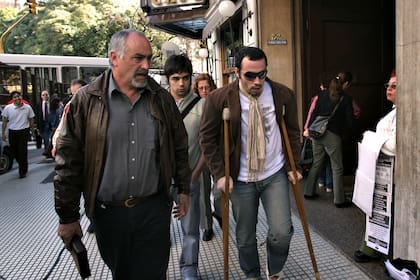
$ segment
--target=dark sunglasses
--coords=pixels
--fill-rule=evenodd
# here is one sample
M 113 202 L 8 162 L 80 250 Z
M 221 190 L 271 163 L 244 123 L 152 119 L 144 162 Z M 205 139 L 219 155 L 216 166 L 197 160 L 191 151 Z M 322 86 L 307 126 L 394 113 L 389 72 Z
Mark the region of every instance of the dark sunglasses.
M 247 80 L 252 81 L 256 79 L 258 77 L 260 79 L 265 79 L 267 75 L 268 71 L 266 70 L 261 71 L 256 73 L 254 72 L 245 72 L 244 75 Z
M 397 84 L 393 84 L 385 83 L 384 85 L 385 89 L 389 89 L 387 88 L 390 87 L 395 90 L 397 88 Z

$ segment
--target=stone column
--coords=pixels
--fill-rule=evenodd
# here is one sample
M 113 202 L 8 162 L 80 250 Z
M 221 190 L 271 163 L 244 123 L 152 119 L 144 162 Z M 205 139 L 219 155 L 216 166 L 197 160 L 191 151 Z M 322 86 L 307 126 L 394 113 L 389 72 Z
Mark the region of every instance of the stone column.
M 399 257 L 404 259 L 415 260 L 420 264 L 420 133 L 420 18 L 420 0 L 408 0 L 400 1 L 396 0 L 396 64 L 398 91 L 397 96 L 397 148 L 395 172 L 395 201 L 394 224 L 394 259 Z

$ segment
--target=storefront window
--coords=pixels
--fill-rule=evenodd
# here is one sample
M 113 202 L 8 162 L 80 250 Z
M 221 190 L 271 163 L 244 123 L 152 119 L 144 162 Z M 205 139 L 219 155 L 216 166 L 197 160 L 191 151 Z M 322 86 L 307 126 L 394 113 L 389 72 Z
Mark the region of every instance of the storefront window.
M 243 35 L 241 21 L 241 17 L 240 13 L 238 13 L 227 21 L 221 29 L 221 35 L 223 44 L 222 47 L 222 55 L 223 81 L 224 86 L 235 79 L 234 71 L 235 63 L 235 55 L 238 50 L 243 46 Z

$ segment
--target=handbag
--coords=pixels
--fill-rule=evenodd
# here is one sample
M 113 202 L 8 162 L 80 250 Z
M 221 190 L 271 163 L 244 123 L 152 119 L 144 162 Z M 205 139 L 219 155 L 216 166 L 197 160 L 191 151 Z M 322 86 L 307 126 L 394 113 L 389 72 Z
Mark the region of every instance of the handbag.
M 329 121 L 334 115 L 337 109 L 343 98 L 343 96 L 342 96 L 339 101 L 334 108 L 332 112 L 329 116 L 316 116 L 314 120 L 310 125 L 308 129 L 310 137 L 317 139 L 321 138 L 325 133 L 326 132 Z
M 313 157 L 312 142 L 310 138 L 305 138 L 305 139 L 302 145 L 301 156 L 299 164 L 301 167 L 303 171 L 303 174 L 302 174 L 305 178 L 307 174 L 308 174 L 313 162 Z

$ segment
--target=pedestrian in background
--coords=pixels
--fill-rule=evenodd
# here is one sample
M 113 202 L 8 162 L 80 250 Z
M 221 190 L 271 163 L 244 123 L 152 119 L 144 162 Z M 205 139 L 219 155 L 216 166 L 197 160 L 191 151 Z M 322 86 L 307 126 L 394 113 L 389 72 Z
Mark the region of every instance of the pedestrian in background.
M 318 177 L 318 185 L 320 189 L 325 188 L 328 193 L 332 192 L 332 181 L 333 183 L 331 165 L 329 156 L 325 155 L 324 162 Z M 316 103 L 318 99 L 318 94 L 311 99 L 310 109 L 309 108 L 306 120 L 304 126 L 304 131 L 303 136 L 309 139 L 312 146 L 312 140 L 310 139 L 308 129 L 313 110 L 315 109 Z M 325 81 L 321 81 L 319 87 L 321 92 L 326 91 L 328 87 L 329 79 Z
M 219 190 L 231 192 L 232 209 L 236 225 L 236 237 L 240 266 L 247 279 L 260 279 L 261 273 L 257 246 L 256 229 L 260 199 L 267 217 L 268 228 L 266 245 L 267 249 L 267 278 L 272 279 L 280 279 L 288 255 L 293 229 L 291 217 L 289 190 L 289 180 L 295 182 L 303 177 L 298 171 L 298 178 L 294 178 L 289 161 L 286 156 L 279 122 L 284 118 L 289 135 L 295 161 L 300 160 L 300 133 L 297 114 L 296 96 L 291 89 L 267 78 L 267 58 L 263 50 L 253 47 L 244 47 L 238 51 L 235 57 L 235 73 L 237 80 L 224 87 L 217 89 L 208 96 L 205 104 L 200 133 L 200 143 L 208 166 Z M 231 177 L 226 178 L 224 168 L 224 151 L 222 127 L 223 126 L 222 113 L 225 107 L 230 108 L 230 128 L 229 137 L 230 171 Z M 225 181 L 228 180 L 229 190 L 225 189 Z
M 66 113 L 68 110 L 68 106 L 69 102 L 73 96 L 73 95 L 77 93 L 77 90 L 83 86 L 87 85 L 87 84 L 84 80 L 78 79 L 76 79 L 71 81 L 71 85 L 70 89 L 71 91 L 71 95 L 66 97 L 64 101 L 62 102 L 64 107 L 60 117 L 60 119 L 59 123 L 54 132 L 52 138 L 52 148 L 51 153 L 53 157 L 55 157 L 56 145 L 56 141 L 58 136 L 61 131 L 62 127 Z M 88 230 L 89 232 L 93 232 L 93 228 L 89 227 Z
M 187 214 L 181 221 L 181 225 L 183 236 L 182 250 L 179 262 L 182 279 L 189 280 L 194 280 L 198 279 L 198 262 L 200 234 L 199 230 L 200 218 L 200 198 L 201 172 L 204 165 L 204 158 L 202 155 L 198 140 L 199 134 L 200 123 L 203 110 L 204 100 L 191 91 L 192 65 L 190 59 L 184 55 L 173 55 L 168 58 L 164 66 L 164 71 L 169 83 L 169 92 L 174 99 L 181 113 L 188 137 L 188 146 L 189 162 L 192 172 L 189 199 L 189 210 Z M 178 194 L 174 193 L 174 200 L 177 201 Z
M 72 98 L 76 93 L 78 89 L 86 85 L 87 83 L 87 82 L 81 79 L 73 79 L 70 84 L 69 93 L 63 100 L 63 104 L 64 106 L 71 101 Z
M 61 105 L 61 101 L 58 97 L 59 96 L 53 96 L 50 102 L 50 108 L 48 116 L 48 123 L 51 131 L 50 136 L 49 143 L 46 152 L 46 157 L 49 158 L 53 158 L 52 152 L 53 146 L 53 144 L 52 139 L 59 124 L 63 112 L 63 108 Z
M 47 90 L 43 90 L 41 93 L 41 102 L 38 107 L 37 114 L 37 124 L 38 128 L 43 140 L 44 148 L 43 155 L 48 158 L 50 154 L 48 150 L 49 145 L 52 131 L 48 118 L 49 118 L 50 110 L 50 98 L 49 94 Z
M 217 188 L 213 188 L 213 181 L 211 175 L 207 166 L 204 166 L 202 173 L 202 183 L 200 191 L 200 199 L 201 227 L 204 231 L 203 232 L 202 241 L 209 241 L 213 238 L 214 234 L 213 227 L 213 216 L 215 217 L 221 228 L 222 224 L 221 197 L 221 192 Z M 202 73 L 195 78 L 193 87 L 193 91 L 203 99 L 207 98 L 209 93 L 216 89 L 215 83 L 212 77 L 207 73 Z M 213 189 L 213 199 L 214 212 L 212 212 L 211 199 L 211 193 Z
M 310 118 L 309 127 L 317 116 L 330 116 L 337 105 L 335 113 L 330 119 L 328 123 L 327 130 L 320 138 L 312 140 L 314 161 L 305 182 L 304 191 L 304 197 L 307 199 L 313 199 L 319 196 L 316 191 L 317 179 L 324 162 L 325 154 L 329 155 L 331 163 L 333 175 L 333 183 L 334 203 L 337 208 L 349 207 L 353 204 L 345 199 L 343 183 L 343 170 L 342 147 L 342 135 L 345 129 L 353 129 L 354 123 L 352 104 L 352 98 L 343 92 L 342 85 L 342 81 L 337 77 L 333 77 L 330 82 L 328 90 L 320 93 L 316 102 L 315 108 Z M 309 137 L 309 132 L 305 129 L 303 136 Z
M 57 138 L 55 189 L 55 208 L 59 218 L 58 234 L 69 249 L 72 238 L 76 235 L 82 236 L 80 221 L 80 195 L 84 197 L 86 213 L 93 223 L 98 247 L 102 258 L 111 271 L 114 279 L 166 279 L 170 248 L 170 229 L 172 202 L 170 195 L 171 179 L 179 194 L 179 206 L 175 218 L 182 218 L 187 214 L 191 173 L 188 162 L 188 141 L 185 129 L 177 107 L 172 97 L 151 78 L 148 74 L 152 59 L 152 48 L 150 42 L 143 33 L 133 30 L 123 30 L 114 34 L 109 43 L 108 52 L 111 68 L 105 72 L 87 86 L 82 88 L 71 100 L 62 131 Z
M 13 103 L 6 106 L 2 112 L 2 140 L 4 143 L 7 139 L 6 134 L 6 128 L 8 128 L 8 136 L 10 148 L 12 154 L 18 163 L 19 167 L 19 178 L 25 178 L 28 171 L 28 143 L 30 136 L 30 129 L 35 135 L 34 120 L 35 115 L 31 106 L 22 102 L 22 97 L 20 92 L 14 91 L 11 94 Z
M 379 138 L 386 139 L 382 147 L 380 152 L 389 156 L 395 156 L 396 150 L 396 109 L 396 104 L 395 106 L 397 91 L 397 78 L 394 70 L 388 82 L 384 85 L 386 90 L 386 97 L 388 101 L 392 102 L 393 105 L 392 110 L 379 121 L 376 127 L 376 133 Z M 367 246 L 365 239 L 361 243 L 360 248 L 354 252 L 354 260 L 357 262 L 367 262 L 380 259 L 383 255 L 379 252 Z

